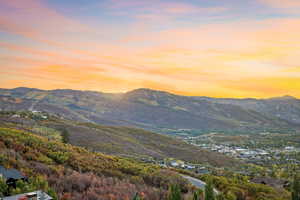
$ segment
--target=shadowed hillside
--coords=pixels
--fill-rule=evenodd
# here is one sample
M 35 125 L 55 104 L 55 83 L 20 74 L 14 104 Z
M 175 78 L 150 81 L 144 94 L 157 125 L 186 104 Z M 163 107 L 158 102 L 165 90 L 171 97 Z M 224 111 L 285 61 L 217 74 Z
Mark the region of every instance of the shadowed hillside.
M 62 120 L 52 116 L 46 120 L 37 118 L 38 115 L 30 112 L 26 112 L 17 115 L 14 113 L 0 115 L 0 124 L 7 127 L 12 127 L 33 132 L 40 135 L 47 136 L 51 139 L 63 140 L 57 135 L 61 135 L 64 131 L 68 133 L 68 143 L 75 145 L 85 147 L 91 150 L 105 153 L 113 155 L 118 155 L 137 158 L 152 157 L 161 159 L 168 158 L 174 158 L 195 163 L 203 163 L 221 167 L 231 167 L 238 166 L 240 162 L 220 154 L 203 150 L 197 147 L 171 137 L 151 132 L 140 129 L 124 127 L 118 127 L 98 125 L 89 123 L 79 123 L 67 120 Z
M 203 97 L 195 97 L 179 96 L 165 92 L 146 89 L 140 89 L 122 94 L 112 94 L 87 91 L 65 90 L 54 90 L 48 91 L 25 88 L 10 89 L 12 90 L 0 89 L 0 109 L 5 110 L 35 110 L 58 114 L 68 119 L 85 122 L 90 122 L 108 125 L 129 126 L 138 127 L 158 132 L 171 133 L 177 132 L 198 133 L 215 131 L 224 132 L 238 132 L 236 133 L 269 131 L 274 132 L 287 132 L 299 129 L 300 103 L 298 99 L 293 98 L 253 99 L 219 99 Z

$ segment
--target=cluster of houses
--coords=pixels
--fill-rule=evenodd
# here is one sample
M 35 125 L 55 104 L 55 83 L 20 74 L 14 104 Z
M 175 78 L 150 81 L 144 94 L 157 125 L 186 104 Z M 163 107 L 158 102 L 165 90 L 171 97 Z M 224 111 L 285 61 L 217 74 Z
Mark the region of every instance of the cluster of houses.
M 203 148 L 209 149 L 209 150 L 218 152 L 224 154 L 242 159 L 262 159 L 263 157 L 266 158 L 269 156 L 270 156 L 270 152 L 267 151 L 262 149 L 257 149 L 253 150 L 240 147 L 236 146 L 218 145 L 212 144 L 208 145 L 204 144 L 203 145 L 199 145 Z
M 16 185 L 17 181 L 21 180 L 24 181 L 28 181 L 28 178 L 25 176 L 19 171 L 15 169 L 8 169 L 2 166 L 0 166 L 0 177 L 3 181 L 4 180 L 8 187 L 11 187 L 16 188 Z M 54 199 L 44 192 L 40 190 L 36 191 L 34 191 L 27 193 L 15 195 L 14 196 L 0 197 L 0 200 L 52 200 Z
M 44 113 L 40 111 L 37 111 L 33 110 L 32 113 L 38 116 L 43 119 L 48 119 L 48 116 Z
M 142 161 L 148 163 L 158 164 L 160 166 L 164 168 L 173 168 L 184 169 L 192 171 L 195 173 L 200 174 L 210 174 L 210 170 L 205 166 L 204 166 L 197 164 L 197 165 L 195 164 L 187 163 L 181 160 L 169 159 L 159 160 L 155 160 L 152 158 L 142 158 Z
M 48 114 L 41 111 L 38 111 L 35 110 L 31 111 L 31 112 L 35 118 L 41 119 L 45 120 L 48 119 Z M 21 118 L 21 115 L 17 113 L 13 115 L 12 114 L 11 118 Z M 27 116 L 24 117 L 27 118 Z
M 192 142 L 189 142 L 192 144 L 208 150 L 217 152 L 233 157 L 244 160 L 248 162 L 259 164 L 260 162 L 264 162 L 273 160 L 273 161 L 277 160 L 281 160 L 281 155 L 284 154 L 288 155 L 289 153 L 294 152 L 300 152 L 300 149 L 290 146 L 285 147 L 282 149 L 252 149 L 236 146 L 224 144 L 204 143 L 200 144 L 196 144 Z M 292 162 L 298 164 L 300 164 L 300 160 L 289 160 Z M 285 160 L 289 159 L 290 158 L 286 157 Z

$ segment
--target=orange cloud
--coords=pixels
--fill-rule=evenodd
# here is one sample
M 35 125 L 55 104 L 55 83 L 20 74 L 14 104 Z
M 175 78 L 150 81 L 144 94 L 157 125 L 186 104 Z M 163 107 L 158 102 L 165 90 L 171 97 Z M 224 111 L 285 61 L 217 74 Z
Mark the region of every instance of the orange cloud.
M 288 94 L 299 96 L 300 86 L 296 82 L 300 77 L 299 64 L 298 59 L 300 55 L 300 18 L 290 18 L 262 20 L 243 20 L 239 21 L 197 25 L 174 28 L 154 29 L 140 25 L 146 19 L 136 13 L 138 21 L 131 25 L 131 31 L 125 33 L 121 28 L 116 28 L 112 33 L 118 32 L 120 40 L 111 42 L 96 38 L 106 27 L 95 28 L 91 31 L 83 25 L 58 13 L 40 1 L 28 0 L 20 2 L 16 0 L 8 1 L 0 0 L 4 5 L 20 12 L 10 13 L 6 11 L 0 14 L 0 28 L 14 37 L 21 38 L 27 42 L 9 41 L 0 41 L 0 51 L 4 52 L 0 58 L 0 81 L 1 87 L 13 87 L 22 86 L 37 87 L 47 89 L 61 88 L 84 89 L 118 92 L 141 87 L 147 87 L 175 92 L 181 94 L 232 97 L 246 97 L 251 96 L 262 97 Z M 148 17 L 159 25 L 163 25 L 162 17 L 179 16 L 195 12 L 217 12 L 218 8 L 201 8 L 186 4 L 169 4 L 158 2 L 163 6 L 162 11 L 163 15 L 157 15 L 153 7 L 149 6 L 149 13 L 143 17 Z M 117 1 L 116 9 L 123 6 L 137 6 L 142 8 L 151 1 Z M 24 18 L 24 24 L 17 20 Z M 39 21 L 42 16 L 45 20 Z M 32 14 L 27 15 L 27 11 Z
M 299 78 L 285 77 L 272 77 L 265 79 L 255 78 L 247 79 L 243 80 L 243 84 L 242 85 L 239 81 L 235 81 L 223 83 L 224 91 L 228 91 L 227 97 L 230 97 L 230 95 L 235 94 L 236 97 L 240 97 L 242 98 L 246 96 L 249 96 L 258 98 L 262 98 L 278 96 L 283 95 L 292 95 L 298 97 L 300 96 L 300 92 L 299 91 L 300 85 Z
M 2 31 L 6 31 L 10 33 L 21 35 L 23 35 L 27 37 L 34 38 L 38 35 L 37 32 L 30 28 L 22 26 L 23 25 L 17 25 L 13 23 L 8 19 L 6 17 L 0 16 L 0 27 Z

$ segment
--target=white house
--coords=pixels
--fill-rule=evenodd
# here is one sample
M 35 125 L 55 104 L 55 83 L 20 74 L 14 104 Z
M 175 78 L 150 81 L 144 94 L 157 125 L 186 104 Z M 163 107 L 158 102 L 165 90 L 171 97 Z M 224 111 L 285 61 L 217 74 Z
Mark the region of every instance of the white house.
M 7 197 L 4 197 L 3 200 L 18 200 L 22 199 L 31 200 L 53 200 L 53 198 L 51 197 L 46 193 L 40 190 L 38 191 L 36 191 L 28 193 L 21 194 Z

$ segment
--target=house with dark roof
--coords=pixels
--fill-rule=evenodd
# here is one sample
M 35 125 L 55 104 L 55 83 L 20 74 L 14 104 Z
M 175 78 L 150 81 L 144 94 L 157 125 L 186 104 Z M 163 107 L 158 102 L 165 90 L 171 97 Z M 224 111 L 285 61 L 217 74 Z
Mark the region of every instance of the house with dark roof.
M 0 166 L 0 177 L 4 179 L 5 180 L 7 185 L 9 186 L 16 187 L 16 182 L 19 180 L 27 181 L 27 177 L 26 177 L 19 171 L 15 169 L 8 169 L 4 168 L 6 167 Z

